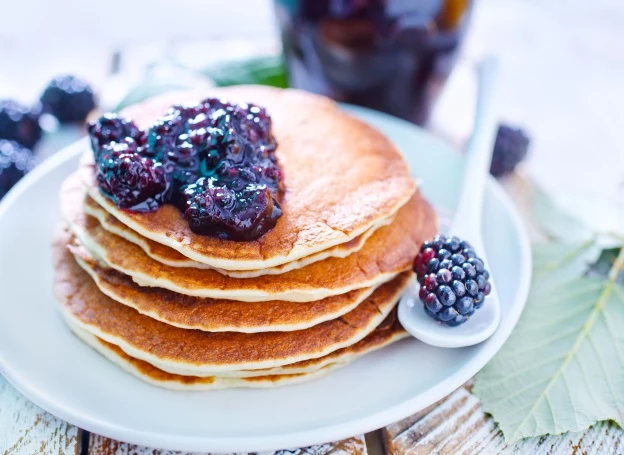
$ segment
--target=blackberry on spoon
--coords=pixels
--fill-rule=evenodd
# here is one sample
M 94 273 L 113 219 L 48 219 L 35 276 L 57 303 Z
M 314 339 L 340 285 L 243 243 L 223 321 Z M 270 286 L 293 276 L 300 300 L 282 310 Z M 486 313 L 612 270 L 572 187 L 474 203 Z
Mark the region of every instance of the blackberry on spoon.
M 485 269 L 483 261 L 479 259 L 469 243 L 456 237 L 449 237 L 438 235 L 432 241 L 424 242 L 419 253 L 414 260 L 414 269 L 421 287 L 419 297 L 423 304 L 425 312 L 433 318 L 450 326 L 456 326 L 464 323 L 484 304 L 485 298 L 491 291 L 491 285 L 489 281 L 489 272 Z

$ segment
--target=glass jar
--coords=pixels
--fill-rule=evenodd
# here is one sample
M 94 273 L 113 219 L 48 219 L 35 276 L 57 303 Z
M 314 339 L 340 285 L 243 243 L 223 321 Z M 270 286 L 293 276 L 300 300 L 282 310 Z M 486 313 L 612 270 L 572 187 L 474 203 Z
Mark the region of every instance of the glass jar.
M 472 4 L 471 0 L 276 0 L 276 12 L 281 31 L 291 86 L 326 95 L 340 101 L 364 106 L 389 113 L 421 125 L 426 123 L 432 103 L 451 70 L 464 34 Z

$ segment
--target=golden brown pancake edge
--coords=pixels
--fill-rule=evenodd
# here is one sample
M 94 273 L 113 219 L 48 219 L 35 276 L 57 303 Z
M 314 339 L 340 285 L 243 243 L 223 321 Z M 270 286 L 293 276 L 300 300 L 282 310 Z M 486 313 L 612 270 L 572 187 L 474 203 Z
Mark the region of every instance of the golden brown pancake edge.
M 322 323 L 308 329 L 290 332 L 269 332 L 248 334 L 227 332 L 223 333 L 214 333 L 176 328 L 142 315 L 133 309 L 114 301 L 101 293 L 91 278 L 75 261 L 61 238 L 54 244 L 55 269 L 56 273 L 54 290 L 63 315 L 73 323 L 108 342 L 118 345 L 131 356 L 144 360 L 168 372 L 189 375 L 206 375 L 226 371 L 271 368 L 323 356 L 357 342 L 373 331 L 393 308 L 400 294 L 409 282 L 409 278 L 401 277 L 382 286 L 356 308 L 340 318 Z
M 198 101 L 208 96 L 223 96 L 234 101 L 250 101 L 265 106 L 273 119 L 273 130 L 279 144 L 276 153 L 285 178 L 286 193 L 282 202 L 283 213 L 275 228 L 257 240 L 249 242 L 236 242 L 194 234 L 179 211 L 170 204 L 150 213 L 139 213 L 120 210 L 99 192 L 93 178 L 92 159 L 86 158 L 82 165 L 83 177 L 92 197 L 119 220 L 143 236 L 175 249 L 193 260 L 227 270 L 256 270 L 280 265 L 349 241 L 393 214 L 408 201 L 416 188 L 405 160 L 388 139 L 375 129 L 338 108 L 336 104 L 323 97 L 291 89 L 284 90 L 254 86 L 240 86 L 200 92 L 188 92 L 163 95 L 126 109 L 124 113 L 144 127 L 149 125 L 172 105 Z

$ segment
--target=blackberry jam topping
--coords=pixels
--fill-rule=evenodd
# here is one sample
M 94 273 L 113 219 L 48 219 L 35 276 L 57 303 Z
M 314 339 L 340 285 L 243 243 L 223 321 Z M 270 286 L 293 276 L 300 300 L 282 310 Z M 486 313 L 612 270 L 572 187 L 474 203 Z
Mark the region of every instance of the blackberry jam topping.
M 133 140 L 139 146 L 143 146 L 145 142 L 145 133 L 138 128 L 132 121 L 116 114 L 109 113 L 104 115 L 94 122 L 88 123 L 88 131 L 96 161 L 98 160 L 98 156 L 103 147 L 113 142 L 119 143 L 129 139 Z
M 237 191 L 213 178 L 200 178 L 197 182 L 186 187 L 183 194 L 181 209 L 188 220 L 192 230 L 200 234 L 215 235 L 221 238 L 239 240 L 258 237 L 273 227 L 277 219 L 281 214 L 281 210 L 265 184 L 250 184 Z
M 281 213 L 279 199 L 283 190 L 282 175 L 275 156 L 276 142 L 271 133 L 271 119 L 264 108 L 250 104 L 234 104 L 220 99 L 210 98 L 189 106 L 173 106 L 145 132 L 140 129 L 130 120 L 113 114 L 107 114 L 89 125 L 88 129 L 96 161 L 96 174 L 101 191 L 121 208 L 136 211 L 152 211 L 166 203 L 174 204 L 180 209 L 193 231 L 200 234 L 235 240 L 249 240 L 257 238 L 273 228 Z
M 97 181 L 102 192 L 114 201 L 118 207 L 137 211 L 149 211 L 157 209 L 167 198 L 167 194 L 170 186 L 169 179 L 162 164 L 151 159 L 144 157 L 137 153 L 133 142 L 113 143 L 107 145 L 101 153 L 97 165 Z

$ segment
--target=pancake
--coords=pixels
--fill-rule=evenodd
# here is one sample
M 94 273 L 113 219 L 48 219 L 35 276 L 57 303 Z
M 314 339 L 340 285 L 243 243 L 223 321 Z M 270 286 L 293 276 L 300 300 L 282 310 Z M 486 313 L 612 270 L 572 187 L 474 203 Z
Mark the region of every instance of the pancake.
M 81 339 L 114 363 L 126 371 L 151 384 L 170 389 L 200 391 L 239 387 L 254 388 L 265 388 L 297 383 L 317 378 L 346 365 L 366 354 L 382 348 L 408 336 L 406 332 L 399 326 L 394 326 L 379 328 L 355 345 L 338 351 L 320 359 L 301 363 L 309 363 L 308 368 L 293 366 L 287 366 L 270 370 L 262 370 L 250 371 L 252 376 L 233 377 L 229 376 L 208 376 L 204 377 L 176 375 L 160 370 L 149 363 L 130 356 L 117 346 L 94 336 L 76 326 L 70 325 L 70 329 Z M 310 369 L 312 365 L 317 368 Z
M 358 342 L 353 345 L 340 349 L 322 357 L 268 369 L 234 371 L 230 372 L 224 372 L 222 377 L 234 377 L 241 378 L 272 375 L 289 375 L 312 372 L 327 366 L 336 365 L 344 365 L 356 359 L 365 354 L 381 348 L 409 336 L 407 332 L 401 327 L 396 314 L 396 310 L 393 310 L 374 331 Z M 97 339 L 102 344 L 113 347 L 125 356 L 129 357 L 119 348 L 95 337 L 68 321 L 70 328 L 88 343 L 92 344 L 89 340 Z M 62 244 L 72 235 L 63 230 L 58 241 Z M 144 363 L 152 368 L 153 366 L 137 359 L 133 359 L 134 362 Z M 79 256 L 75 258 L 80 262 Z
M 256 370 L 246 370 L 230 373 L 238 377 L 249 377 L 253 375 L 267 375 L 308 373 L 330 365 L 345 365 L 358 358 L 366 354 L 382 348 L 402 339 L 410 337 L 409 335 L 401 325 L 398 320 L 396 307 L 374 331 L 357 343 L 322 357 L 299 362 L 270 369 Z
M 131 357 L 116 345 L 107 342 L 76 326 L 70 327 L 74 334 L 105 357 L 127 372 L 153 385 L 175 390 L 184 390 L 203 391 L 233 388 L 268 388 L 302 382 L 320 377 L 341 365 L 337 364 L 331 364 L 318 370 L 308 373 L 284 374 L 256 376 L 247 378 L 208 376 L 203 377 L 178 375 L 165 372 L 147 362 Z
M 118 302 L 133 308 L 142 314 L 176 327 L 214 332 L 226 332 L 231 331 L 247 333 L 302 330 L 329 320 L 335 319 L 351 311 L 374 292 L 373 288 L 365 288 L 314 302 L 301 303 L 281 301 L 255 302 L 240 302 L 229 300 L 210 299 L 187 296 L 159 288 L 141 288 L 128 277 L 115 270 L 101 266 L 80 246 L 71 246 L 70 249 L 79 265 L 89 274 L 102 293 Z M 403 272 L 408 278 L 412 272 Z
M 161 263 L 174 267 L 186 267 L 206 269 L 213 269 L 224 275 L 237 278 L 250 278 L 259 276 L 280 274 L 303 267 L 312 263 L 331 257 L 345 257 L 354 252 L 359 251 L 378 226 L 369 229 L 362 234 L 347 242 L 289 263 L 267 269 L 243 271 L 230 271 L 223 269 L 216 269 L 206 264 L 200 263 L 186 257 L 176 250 L 155 242 L 142 236 L 122 223 L 96 203 L 93 199 L 87 196 L 84 200 L 85 212 L 98 220 L 104 229 L 127 240 L 142 248 L 145 253 L 153 259 Z M 391 217 L 383 221 L 382 225 L 390 224 L 394 217 Z M 86 190 L 80 185 L 76 186 L 81 190 L 86 196 Z
M 405 160 L 388 139 L 376 130 L 340 109 L 337 104 L 327 98 L 297 90 L 252 86 L 237 86 L 201 92 L 169 93 L 128 108 L 122 112 L 142 127 L 147 127 L 174 104 L 197 102 L 208 96 L 221 96 L 239 102 L 250 101 L 266 107 L 273 120 L 273 131 L 278 143 L 276 154 L 283 172 L 286 191 L 281 204 L 283 212 L 274 229 L 255 241 L 239 242 L 194 234 L 178 209 L 171 205 L 164 205 L 155 212 L 143 213 L 120 210 L 98 190 L 94 176 L 92 154 L 87 149 L 82 165 L 82 176 L 90 194 L 103 208 L 140 235 L 172 248 L 189 258 L 216 268 L 231 270 L 259 270 L 273 267 L 300 259 L 349 241 L 381 224 L 409 200 L 416 188 Z
M 107 231 L 93 218 L 86 215 L 79 200 L 72 199 L 71 185 L 67 181 L 62 190 L 62 208 L 64 218 L 83 246 L 94 256 L 112 268 L 132 277 L 135 282 L 144 287 L 158 287 L 191 296 L 252 302 L 256 301 L 281 300 L 296 302 L 310 302 L 364 288 L 375 287 L 390 280 L 400 273 L 409 270 L 423 240 L 432 237 L 436 231 L 436 219 L 430 206 L 416 193 L 406 205 L 402 207 L 391 225 L 383 227 L 375 232 L 360 251 L 345 258 L 331 258 L 279 275 L 272 275 L 243 279 L 231 278 L 209 269 L 184 268 L 170 267 L 155 261 L 145 254 L 141 248 Z
M 80 268 L 67 248 L 62 234 L 53 245 L 55 272 L 54 289 L 62 315 L 71 323 L 99 338 L 118 346 L 130 356 L 147 362 L 166 372 L 191 376 L 218 375 L 223 372 L 272 368 L 321 357 L 359 342 L 381 324 L 394 307 L 410 280 L 402 276 L 381 286 L 352 311 L 338 318 L 304 330 L 287 332 L 241 333 L 231 332 L 215 333 L 177 328 L 140 314 L 136 310 L 115 301 L 101 293 L 89 275 Z

